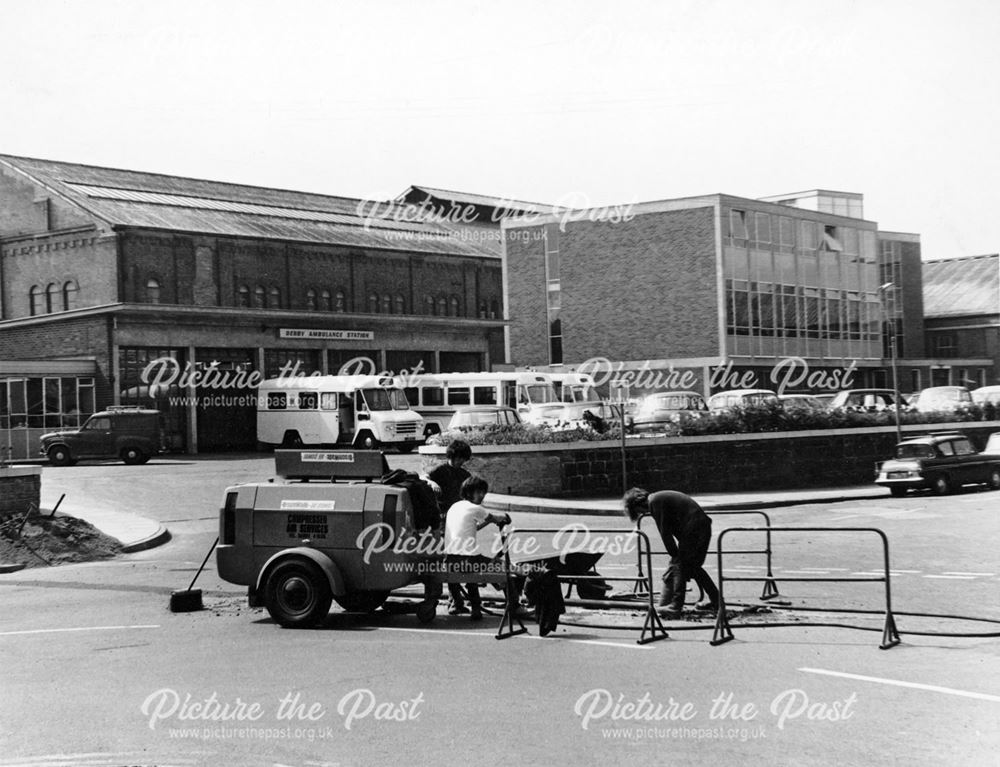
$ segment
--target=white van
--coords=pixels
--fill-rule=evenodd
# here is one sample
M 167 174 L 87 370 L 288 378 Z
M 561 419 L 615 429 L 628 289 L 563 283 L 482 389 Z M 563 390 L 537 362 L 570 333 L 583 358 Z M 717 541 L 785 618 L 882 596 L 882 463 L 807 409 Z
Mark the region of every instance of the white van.
M 584 413 L 588 411 L 594 416 L 606 420 L 612 417 L 611 409 L 607 405 L 598 392 L 593 377 L 587 374 L 575 373 L 548 373 L 556 393 L 557 402 L 539 408 L 538 422 L 551 425 L 580 426 L 584 425 Z
M 424 420 L 409 405 L 403 391 L 390 376 L 308 376 L 265 380 L 258 388 L 257 407 L 257 440 L 264 445 L 288 447 L 338 445 L 350 445 L 357 448 L 373 449 L 381 445 L 394 446 L 407 453 L 424 441 Z
M 446 430 L 455 409 L 479 405 L 496 405 L 510 407 L 516 410 L 523 421 L 534 423 L 541 422 L 543 406 L 558 402 L 550 377 L 544 373 L 503 371 L 499 372 L 449 373 L 410 375 L 396 381 L 405 386 L 406 397 L 412 407 L 425 419 L 427 435 Z

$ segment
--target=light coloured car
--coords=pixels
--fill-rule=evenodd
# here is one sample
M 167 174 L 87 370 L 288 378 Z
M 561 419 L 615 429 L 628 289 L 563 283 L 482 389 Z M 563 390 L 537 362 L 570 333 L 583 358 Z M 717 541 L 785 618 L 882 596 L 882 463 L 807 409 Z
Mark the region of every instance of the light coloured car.
M 488 405 L 457 408 L 451 418 L 448 425 L 448 429 L 473 429 L 496 425 L 514 425 L 522 422 L 520 416 L 517 411 L 509 407 Z
M 1000 386 L 995 385 L 983 386 L 971 391 L 971 395 L 973 402 L 980 405 L 988 403 L 995 405 L 1000 405 Z
M 910 401 L 910 407 L 918 412 L 949 411 L 974 404 L 970 392 L 965 387 L 957 386 L 941 386 L 924 389 L 918 393 L 914 399 Z
M 646 396 L 639 404 L 633 417 L 633 427 L 637 430 L 644 430 L 661 428 L 671 423 L 676 423 L 683 414 L 699 416 L 708 412 L 708 406 L 701 394 L 693 391 L 669 391 L 654 393 Z
M 985 447 L 981 454 L 991 456 L 1000 456 L 1000 432 L 995 432 L 989 436 Z
M 765 389 L 739 389 L 720 392 L 711 396 L 708 401 L 708 408 L 712 411 L 724 410 L 736 407 L 751 407 L 778 403 L 778 396 L 774 391 Z

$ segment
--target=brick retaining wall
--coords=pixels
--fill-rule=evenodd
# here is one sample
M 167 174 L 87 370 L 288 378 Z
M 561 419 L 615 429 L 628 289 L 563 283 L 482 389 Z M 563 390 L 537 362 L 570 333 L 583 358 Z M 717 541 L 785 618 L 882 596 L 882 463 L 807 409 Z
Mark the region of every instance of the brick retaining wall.
M 690 493 L 731 492 L 774 489 L 781 490 L 872 484 L 875 464 L 891 457 L 896 441 L 895 427 L 875 428 L 671 438 L 629 439 L 626 446 L 628 485 L 656 489 L 670 488 Z M 539 497 L 587 497 L 615 495 L 622 492 L 620 443 L 608 441 L 557 445 L 474 446 L 472 459 L 465 468 L 486 478 L 494 492 Z M 1000 420 L 986 423 L 931 424 L 903 427 L 904 436 L 957 429 L 968 435 L 979 450 L 983 448 L 989 434 L 1000 430 Z M 424 470 L 444 461 L 444 447 L 420 447 Z
M 6 467 L 0 469 L 0 517 L 23 514 L 27 511 L 30 504 L 34 503 L 37 508 L 40 503 L 40 487 L 41 467 Z

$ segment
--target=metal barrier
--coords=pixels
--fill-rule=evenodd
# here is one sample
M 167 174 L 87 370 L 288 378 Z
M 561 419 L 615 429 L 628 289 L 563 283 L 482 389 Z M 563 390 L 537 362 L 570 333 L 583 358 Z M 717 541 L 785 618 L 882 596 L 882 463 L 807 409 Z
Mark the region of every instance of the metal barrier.
M 770 531 L 772 527 L 769 515 L 761 510 L 728 510 L 706 512 L 710 517 L 726 515 L 755 515 L 763 517 L 766 526 L 765 531 L 766 547 L 762 550 L 734 550 L 726 553 L 735 554 L 764 554 L 766 558 L 766 568 L 767 574 L 760 599 L 765 601 L 778 597 L 779 593 L 772 569 L 772 551 Z M 638 588 L 640 581 L 644 579 L 641 558 L 637 562 L 637 578 L 633 593 L 639 595 Z M 642 519 L 653 516 L 647 513 L 640 516 L 636 523 L 637 528 L 641 527 Z M 708 554 L 718 554 L 718 548 L 721 537 L 721 532 L 717 538 L 716 550 L 709 550 Z M 656 555 L 665 556 L 668 552 L 651 552 Z M 698 601 L 704 597 L 703 590 Z
M 819 582 L 884 582 L 886 609 L 880 649 L 889 649 L 901 642 L 892 611 L 889 563 L 889 548 L 888 539 L 884 532 L 878 528 L 858 527 L 843 528 L 825 527 L 771 527 L 766 528 L 742 527 L 728 528 L 720 533 L 717 544 L 719 602 L 715 627 L 711 643 L 714 647 L 734 639 L 728 619 L 724 595 L 724 585 L 726 581 L 743 581 L 750 582 L 768 579 L 745 576 L 725 577 L 723 570 L 723 554 L 736 552 L 724 552 L 723 540 L 727 533 L 767 531 L 769 533 L 802 532 L 828 533 L 865 532 L 877 534 L 882 539 L 884 574 L 880 577 L 782 577 L 786 581 Z
M 651 550 L 648 536 L 639 529 L 608 528 L 588 529 L 588 533 L 624 535 L 635 535 L 638 543 L 637 550 L 640 559 L 645 555 L 647 568 L 648 594 L 646 614 L 641 634 L 636 643 L 642 645 L 661 639 L 669 638 L 654 604 L 652 584 Z M 527 534 L 558 534 L 563 528 L 520 528 L 507 531 L 503 541 L 504 558 L 507 577 L 507 597 L 505 609 L 496 637 L 500 639 L 528 632 L 516 615 L 516 605 L 511 597 L 510 579 L 514 573 L 510 558 L 510 540 L 516 536 Z M 558 576 L 559 580 L 568 580 L 635 581 L 635 577 L 623 576 L 575 575 Z M 521 626 L 518 630 L 514 628 L 514 620 Z M 553 554 L 551 558 L 555 558 L 559 554 Z

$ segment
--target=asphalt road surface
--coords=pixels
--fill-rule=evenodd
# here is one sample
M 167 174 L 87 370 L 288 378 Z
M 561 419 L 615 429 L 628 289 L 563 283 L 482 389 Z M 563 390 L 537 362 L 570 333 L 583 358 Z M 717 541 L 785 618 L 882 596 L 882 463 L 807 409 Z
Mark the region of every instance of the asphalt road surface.
M 670 639 L 638 646 L 641 613 L 577 611 L 552 637 L 522 636 L 496 641 L 497 616 L 478 624 L 443 614 L 426 627 L 405 614 L 346 615 L 336 607 L 318 630 L 282 630 L 261 610 L 248 609 L 243 589 L 219 580 L 212 559 L 200 580 L 207 610 L 184 615 L 168 612 L 169 593 L 186 586 L 217 533 L 217 512 L 227 485 L 271 476 L 270 459 L 246 457 L 214 460 L 160 460 L 138 468 L 113 464 L 44 469 L 43 506 L 66 494 L 62 509 L 109 508 L 162 520 L 174 535 L 163 547 L 106 562 L 0 575 L 4 609 L 0 632 L 0 765 L 302 765 L 681 764 L 866 765 L 877 762 L 913 765 L 995 765 L 1000 747 L 1000 640 L 942 635 L 1000 633 L 1000 624 L 909 615 L 918 612 L 1000 620 L 999 492 L 980 492 L 786 508 L 769 511 L 772 526 L 837 526 L 838 533 L 774 532 L 772 566 L 783 606 L 818 608 L 821 612 L 785 611 L 733 623 L 734 641 L 712 647 L 712 619 L 667 623 Z M 880 651 L 886 592 L 882 583 L 792 581 L 792 577 L 869 577 L 884 567 L 878 536 L 842 529 L 880 527 L 889 536 L 893 605 L 903 644 Z M 520 527 L 624 526 L 624 519 L 519 515 Z M 767 567 L 763 554 L 726 556 L 726 577 L 763 578 Z M 733 581 L 725 584 L 727 600 L 756 606 L 761 581 Z M 634 553 L 606 554 L 598 568 L 605 575 L 634 575 Z M 817 626 L 746 628 L 743 622 L 853 624 L 870 630 Z M 760 523 L 759 516 L 716 516 L 715 529 Z M 761 549 L 760 534 L 748 534 L 746 549 Z M 392 457 L 393 465 L 416 459 Z

